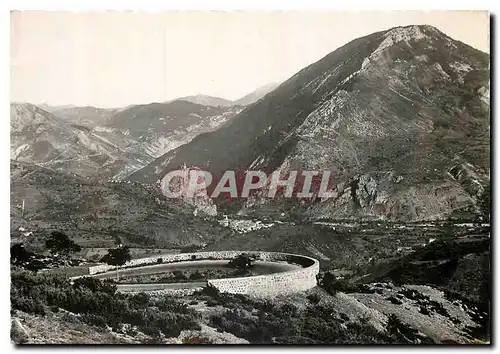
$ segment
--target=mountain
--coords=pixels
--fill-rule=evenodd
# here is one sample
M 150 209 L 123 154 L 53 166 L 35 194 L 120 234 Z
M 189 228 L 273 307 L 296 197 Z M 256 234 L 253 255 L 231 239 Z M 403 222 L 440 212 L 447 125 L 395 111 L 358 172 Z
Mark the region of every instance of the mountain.
M 455 216 L 468 217 L 481 212 L 489 193 L 490 149 L 489 82 L 489 55 L 451 38 L 431 26 L 405 26 L 379 32 L 354 40 L 300 71 L 262 99 L 249 106 L 215 132 L 199 135 L 189 143 L 169 152 L 129 177 L 130 181 L 153 182 L 185 164 L 208 170 L 219 177 L 226 170 L 262 170 L 268 173 L 279 171 L 284 175 L 291 170 L 331 171 L 333 197 L 325 200 L 314 197 L 309 201 L 269 199 L 259 197 L 230 203 L 218 202 L 221 207 L 240 208 L 242 213 L 258 213 L 265 208 L 287 211 L 298 210 L 312 218 L 364 218 L 408 220 L 440 219 Z
M 80 107 L 72 106 L 70 107 L 54 107 L 51 109 L 45 109 L 60 118 L 65 119 L 71 122 L 78 124 L 82 124 L 91 127 L 101 124 L 105 124 L 107 120 L 120 110 L 116 108 L 98 108 L 90 106 L 86 106 Z M 43 109 L 45 108 L 39 106 Z
M 245 106 L 254 103 L 279 86 L 279 83 L 270 83 L 265 85 L 258 88 L 250 93 L 239 99 L 234 101 L 227 100 L 222 98 L 199 94 L 194 96 L 187 96 L 178 98 L 173 101 L 186 101 L 194 103 L 203 105 L 216 107 L 241 106 Z
M 212 131 L 232 119 L 237 113 L 241 111 L 241 107 L 216 107 L 198 104 L 185 101 L 175 101 L 167 103 L 155 103 L 131 106 L 117 112 L 104 124 L 93 128 L 108 139 L 118 136 L 128 141 L 128 151 L 140 151 L 150 156 L 152 160 L 173 149 L 190 141 L 199 134 Z M 126 173 L 119 176 L 125 177 Z
M 45 103 L 41 103 L 43 104 L 37 104 L 37 106 L 46 111 L 51 113 L 59 110 L 75 108 L 76 106 L 71 104 L 67 105 L 52 106 Z M 11 102 L 14 103 L 23 103 L 21 102 Z
M 118 237 L 121 242 L 133 246 L 153 246 L 163 248 L 177 248 L 187 245 L 199 245 L 227 234 L 228 230 L 199 218 L 192 217 L 194 207 L 181 203 L 174 204 L 157 193 L 155 189 L 135 183 L 117 182 L 112 183 L 86 179 L 76 175 L 54 171 L 35 165 L 11 161 L 10 166 L 11 233 L 13 237 L 31 237 L 24 244 L 43 246 L 43 236 L 54 230 L 61 230 L 85 248 L 102 247 L 112 247 Z M 26 234 L 20 234 L 24 227 Z
M 264 97 L 267 94 L 275 89 L 279 86 L 279 83 L 270 83 L 256 89 L 256 90 L 233 102 L 234 105 L 240 105 L 245 106 L 253 103 Z
M 186 101 L 197 104 L 207 106 L 220 107 L 218 106 L 226 107 L 234 105 L 235 104 L 231 101 L 223 98 L 210 96 L 206 95 L 198 94 L 199 95 L 181 97 L 174 100 L 175 101 Z
M 164 133 L 185 129 L 193 125 L 200 124 L 215 125 L 226 116 L 230 116 L 234 112 L 239 110 L 223 107 L 217 107 L 206 105 L 198 104 L 186 101 L 177 100 L 169 103 L 154 103 L 142 105 L 136 105 L 120 111 L 113 115 L 109 121 L 104 126 L 112 127 L 120 129 L 128 129 L 131 133 L 140 134 L 153 130 Z
M 34 163 L 55 170 L 69 171 L 84 177 L 111 177 L 127 166 L 136 166 L 140 168 L 150 161 L 147 155 L 126 151 L 96 133 L 91 129 L 85 126 L 79 125 L 58 117 L 31 104 L 24 103 L 22 104 L 11 104 L 10 110 L 11 144 L 11 159 L 23 162 Z

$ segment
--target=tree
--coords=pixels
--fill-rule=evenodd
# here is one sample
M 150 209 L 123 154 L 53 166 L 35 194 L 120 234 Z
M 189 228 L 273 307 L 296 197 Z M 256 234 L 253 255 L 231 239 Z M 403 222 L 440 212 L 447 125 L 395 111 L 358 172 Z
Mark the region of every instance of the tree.
M 318 285 L 331 295 L 335 295 L 339 291 L 347 291 L 349 287 L 346 281 L 342 279 L 338 279 L 332 272 L 325 272 L 322 277 L 318 277 Z
M 189 276 L 189 279 L 192 280 L 196 280 L 203 279 L 203 275 L 197 270 Z
M 257 257 L 255 255 L 251 255 L 242 253 L 231 260 L 229 261 L 228 265 L 235 268 L 239 270 L 247 270 L 252 267 Z
M 25 249 L 23 244 L 21 243 L 15 243 L 15 244 L 11 246 L 10 250 L 11 264 L 16 265 L 22 266 L 28 262 L 32 259 L 33 254 L 28 251 Z
M 118 266 L 121 266 L 131 259 L 130 251 L 128 246 L 121 246 L 116 248 L 108 249 L 108 253 L 102 257 L 101 261 L 107 264 L 112 266 L 116 266 L 117 276 L 118 280 Z
M 52 251 L 50 252 L 57 253 L 62 253 L 66 254 L 72 252 L 79 252 L 81 249 L 81 247 L 73 241 L 66 235 L 63 232 L 55 231 L 51 233 L 51 235 L 46 241 L 46 247 Z
M 186 280 L 187 278 L 183 272 L 179 270 L 174 270 L 172 273 L 175 279 L 178 280 Z

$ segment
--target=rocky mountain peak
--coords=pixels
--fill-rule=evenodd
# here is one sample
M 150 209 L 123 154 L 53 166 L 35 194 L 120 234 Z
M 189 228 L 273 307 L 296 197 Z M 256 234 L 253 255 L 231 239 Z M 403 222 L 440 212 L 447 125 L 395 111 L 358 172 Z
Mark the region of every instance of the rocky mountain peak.
M 337 198 L 306 206 L 311 214 L 329 217 L 360 216 L 419 219 L 444 217 L 454 211 L 470 208 L 474 210 L 478 200 L 476 195 L 470 195 L 464 181 L 458 181 L 447 172 L 458 164 L 471 163 L 479 174 L 489 175 L 489 107 L 487 103 L 489 80 L 489 55 L 450 38 L 431 26 L 404 26 L 379 32 L 354 40 L 300 71 L 262 99 L 241 112 L 229 124 L 214 132 L 197 137 L 191 142 L 159 158 L 150 165 L 132 175 L 130 179 L 151 182 L 184 163 L 206 169 L 215 174 L 228 170 L 258 169 L 266 172 L 298 170 L 330 170 L 335 183 L 332 188 Z

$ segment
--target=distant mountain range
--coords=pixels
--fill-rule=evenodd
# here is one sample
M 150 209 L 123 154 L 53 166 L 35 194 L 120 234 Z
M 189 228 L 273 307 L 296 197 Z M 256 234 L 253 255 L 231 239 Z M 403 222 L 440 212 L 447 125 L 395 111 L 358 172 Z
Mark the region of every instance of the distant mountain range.
M 59 117 L 69 119 L 73 122 L 81 124 L 94 125 L 103 123 L 117 112 L 137 106 L 145 106 L 148 104 L 134 104 L 119 108 L 102 108 L 90 106 L 81 106 L 69 105 L 51 106 L 43 103 L 36 106 Z M 219 107 L 240 106 L 245 106 L 254 103 L 276 88 L 280 84 L 276 83 L 270 83 L 260 87 L 241 98 L 234 101 L 228 100 L 223 98 L 200 94 L 189 96 L 180 97 L 163 103 L 171 103 L 177 101 L 185 101 L 205 106 Z
M 234 106 L 235 105 L 239 105 L 246 106 L 258 101 L 270 92 L 277 88 L 279 85 L 279 83 L 270 83 L 268 84 L 260 87 L 254 91 L 237 100 L 233 101 Z
M 198 104 L 204 105 L 208 105 L 216 107 L 221 106 L 246 106 L 251 104 L 257 101 L 276 88 L 279 84 L 275 83 L 271 83 L 261 87 L 239 99 L 232 101 L 217 97 L 210 96 L 201 94 L 193 96 L 187 96 L 175 99 L 174 101 L 182 100 L 187 101 Z
M 90 107 L 68 107 L 56 110 L 52 113 L 27 103 L 11 103 L 11 159 L 24 162 L 34 163 L 47 168 L 71 172 L 84 177 L 107 178 L 121 179 L 144 166 L 166 152 L 188 142 L 200 133 L 211 131 L 235 116 L 242 109 L 237 107 L 221 107 L 205 106 L 183 101 L 177 101 L 170 103 L 157 103 L 146 105 L 133 106 L 124 109 L 108 110 Z
M 128 150 L 123 146 L 116 145 L 116 141 L 110 141 L 92 129 L 85 126 L 73 123 L 69 120 L 62 119 L 36 106 L 27 103 L 23 104 L 11 104 L 11 159 L 19 161 L 33 163 L 46 168 L 71 172 L 84 177 L 106 176 L 110 177 L 131 165 L 139 168 L 152 159 L 139 151 Z
M 233 102 L 229 100 L 223 99 L 225 98 L 216 97 L 200 94 L 192 96 L 188 96 L 177 98 L 169 102 L 180 101 L 186 101 L 197 104 L 210 106 L 217 107 L 221 106 L 224 107 L 232 106 Z
M 11 158 L 18 161 L 29 162 L 57 170 L 66 170 L 87 177 L 122 179 L 167 152 L 190 141 L 199 134 L 212 131 L 227 122 L 243 109 L 243 105 L 259 99 L 276 85 L 270 84 L 256 90 L 235 103 L 225 99 L 204 95 L 182 97 L 168 102 L 133 105 L 121 108 L 100 108 L 89 106 L 78 107 L 73 105 L 53 106 L 42 104 L 37 106 L 27 103 L 11 103 Z
M 70 121 L 74 123 L 81 124 L 91 127 L 105 122 L 112 116 L 120 110 L 119 108 L 98 108 L 90 106 L 79 107 L 75 106 L 63 107 L 51 107 L 44 105 L 46 106 L 38 106 L 47 111 L 60 118 Z

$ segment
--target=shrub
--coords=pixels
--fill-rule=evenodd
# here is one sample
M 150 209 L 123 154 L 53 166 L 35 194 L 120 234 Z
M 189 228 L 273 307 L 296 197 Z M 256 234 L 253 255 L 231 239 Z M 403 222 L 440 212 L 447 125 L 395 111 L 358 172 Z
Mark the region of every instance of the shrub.
M 228 262 L 228 266 L 241 270 L 246 270 L 252 267 L 253 267 L 255 261 L 257 257 L 254 255 L 250 255 L 243 253 L 239 255 L 238 255 Z
M 74 289 L 87 289 L 93 292 L 103 292 L 112 295 L 116 293 L 117 288 L 113 281 L 109 280 L 100 280 L 96 278 L 90 277 L 82 277 L 74 280 L 73 285 Z
M 75 252 L 79 252 L 81 249 L 81 247 L 73 241 L 66 235 L 63 232 L 55 231 L 51 233 L 51 235 L 46 241 L 46 247 L 53 252 L 60 252 L 64 253 Z
M 426 307 L 424 306 L 420 306 L 419 312 L 425 315 L 430 315 L 430 313 Z
M 17 298 L 11 299 L 11 307 L 24 312 L 45 315 L 47 312 L 46 306 L 39 300 L 30 298 L 20 297 L 22 298 Z
M 198 271 L 196 271 L 189 276 L 189 279 L 192 280 L 197 280 L 202 279 L 204 278 L 202 274 L 197 270 Z
M 209 307 L 213 307 L 218 305 L 218 302 L 217 301 L 213 299 L 209 299 L 206 303 L 207 306 Z
M 322 276 L 318 275 L 318 285 L 321 287 L 331 295 L 335 295 L 339 291 L 348 293 L 349 292 L 375 293 L 375 290 L 370 289 L 366 284 L 359 285 L 351 284 L 346 280 L 337 278 L 332 272 L 325 272 Z
M 131 295 L 130 302 L 134 305 L 136 305 L 133 307 L 139 307 L 139 308 L 148 306 L 150 302 L 150 298 L 149 294 L 145 293 L 139 293 L 137 294 Z
M 280 309 L 280 313 L 287 317 L 295 316 L 296 315 L 298 310 L 296 306 L 292 304 L 283 304 Z
M 321 299 L 320 298 L 318 294 L 311 294 L 307 296 L 307 298 L 311 304 L 315 305 L 319 303 Z
M 82 316 L 82 320 L 87 323 L 99 327 L 105 328 L 107 324 L 106 318 L 103 316 L 98 315 L 94 314 L 85 314 Z
M 186 280 L 187 278 L 183 272 L 179 270 L 176 270 L 172 272 L 173 275 L 175 279 L 182 280 Z
M 109 326 L 116 330 L 121 330 L 124 324 L 129 324 L 137 327 L 139 331 L 156 334 L 161 333 L 167 336 L 177 336 L 183 329 L 199 329 L 197 322 L 199 315 L 173 298 L 166 296 L 153 300 L 146 294 L 130 294 L 116 293 L 116 285 L 94 278 L 80 278 L 75 280 L 72 286 L 67 279 L 56 276 L 37 274 L 27 271 L 21 271 L 14 269 L 11 275 L 11 300 L 12 308 L 26 312 L 44 315 L 52 307 L 57 307 L 76 314 L 80 314 L 82 322 L 102 327 Z
M 400 321 L 396 315 L 392 314 L 388 316 L 387 331 L 395 338 L 399 341 L 409 343 L 420 341 L 424 343 L 433 343 L 433 341 L 427 337 L 421 336 L 418 332 L 418 330 L 412 328 L 408 325 Z
M 393 296 L 391 296 L 386 299 L 390 301 L 390 302 L 394 304 L 401 305 L 402 303 L 403 302 L 399 299 Z
M 203 288 L 201 291 L 202 294 L 210 296 L 212 298 L 219 298 L 221 294 L 219 290 L 214 286 L 210 284 L 206 285 L 208 286 L 203 287 Z

